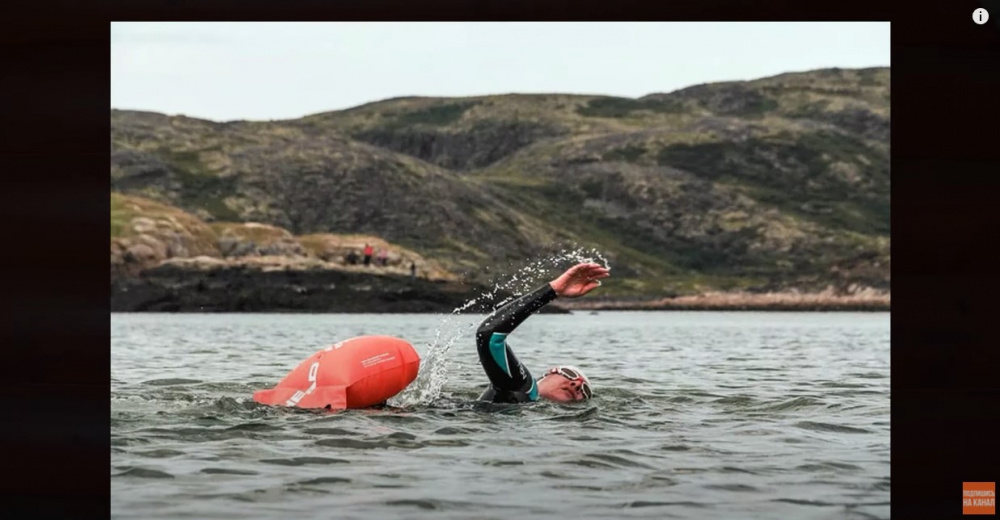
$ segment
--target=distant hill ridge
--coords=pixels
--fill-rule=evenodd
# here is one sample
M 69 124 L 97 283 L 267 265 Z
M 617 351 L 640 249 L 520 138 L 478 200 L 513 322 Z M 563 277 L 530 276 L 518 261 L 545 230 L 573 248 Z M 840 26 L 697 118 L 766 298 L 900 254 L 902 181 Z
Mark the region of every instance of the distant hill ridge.
M 785 74 L 751 81 L 708 84 L 634 98 L 558 94 L 506 95 L 453 98 L 402 97 L 291 120 L 263 122 L 217 122 L 145 112 L 112 110 L 111 191 L 171 205 L 205 222 L 259 222 L 287 230 L 290 235 L 335 234 L 375 236 L 437 263 L 443 271 L 478 279 L 487 266 L 495 272 L 569 244 L 597 248 L 611 261 L 616 283 L 607 285 L 607 295 L 629 297 L 723 290 L 889 290 L 889 68 L 819 70 Z

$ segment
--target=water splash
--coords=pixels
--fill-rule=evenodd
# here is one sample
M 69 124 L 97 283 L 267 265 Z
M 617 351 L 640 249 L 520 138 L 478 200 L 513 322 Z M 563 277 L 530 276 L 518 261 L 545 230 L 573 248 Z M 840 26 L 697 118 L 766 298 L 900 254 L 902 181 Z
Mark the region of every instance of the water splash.
M 610 270 L 610 262 L 596 250 L 580 247 L 567 247 L 555 253 L 539 257 L 517 269 L 511 274 L 489 281 L 492 287 L 452 310 L 450 314 L 443 317 L 435 332 L 435 338 L 425 351 L 417 379 L 402 392 L 388 401 L 389 406 L 400 407 L 429 404 L 440 396 L 442 389 L 446 383 L 451 361 L 448 356 L 451 347 L 461 340 L 465 343 L 474 344 L 471 336 L 483 319 L 478 318 L 470 322 L 458 319 L 461 313 L 477 305 L 490 304 L 489 314 L 524 293 L 553 278 L 572 265 L 589 262 L 598 263 Z M 511 295 L 499 301 L 493 301 L 502 291 Z M 512 261 L 507 267 L 515 268 Z

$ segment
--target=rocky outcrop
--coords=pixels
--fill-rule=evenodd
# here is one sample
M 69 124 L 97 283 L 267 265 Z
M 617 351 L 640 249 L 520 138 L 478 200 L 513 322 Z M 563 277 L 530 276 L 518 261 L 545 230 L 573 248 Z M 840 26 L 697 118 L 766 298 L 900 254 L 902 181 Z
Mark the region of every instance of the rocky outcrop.
M 133 275 L 170 258 L 183 258 L 202 255 L 219 256 L 215 235 L 210 227 L 199 219 L 178 209 L 149 200 L 112 193 L 111 198 L 111 278 Z
M 111 307 L 116 312 L 156 311 L 253 312 L 297 311 L 308 312 L 447 312 L 485 291 L 482 287 L 461 282 L 458 277 L 420 255 L 376 237 L 321 234 L 297 237 L 280 227 L 257 223 L 207 223 L 181 210 L 143 198 L 112 193 L 111 286 Z M 350 261 L 350 252 L 363 253 L 364 244 L 372 244 L 378 254 L 370 266 Z M 385 263 L 378 262 L 384 252 Z
M 430 312 L 449 313 L 483 289 L 455 282 L 437 281 L 392 274 L 378 275 L 360 270 L 335 269 L 317 262 L 291 262 L 283 258 L 260 258 L 255 262 L 232 262 L 208 257 L 166 261 L 133 277 L 122 277 L 111 280 L 111 312 L 342 312 Z
M 218 236 L 217 244 L 221 255 L 225 258 L 232 258 L 248 256 L 272 256 L 301 257 L 308 256 L 305 249 L 290 232 L 281 228 L 259 223 L 250 222 L 248 223 L 228 223 L 216 224 L 212 226 Z

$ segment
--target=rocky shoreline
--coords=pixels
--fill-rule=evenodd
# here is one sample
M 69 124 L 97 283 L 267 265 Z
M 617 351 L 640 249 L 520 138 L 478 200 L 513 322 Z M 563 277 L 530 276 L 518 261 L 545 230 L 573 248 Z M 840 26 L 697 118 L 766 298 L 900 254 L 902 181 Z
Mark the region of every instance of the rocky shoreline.
M 112 312 L 227 312 L 270 313 L 290 312 L 313 313 L 449 313 L 471 299 L 486 292 L 486 288 L 458 281 L 437 280 L 390 273 L 371 273 L 358 269 L 330 268 L 321 263 L 249 261 L 237 262 L 203 258 L 171 259 L 133 276 L 112 278 L 110 305 Z M 470 308 L 469 313 L 486 309 Z
M 889 312 L 891 308 L 891 298 L 888 292 L 866 290 L 851 294 L 836 294 L 831 291 L 816 293 L 787 292 L 758 294 L 741 292 L 727 293 L 714 292 L 696 295 L 646 300 L 603 300 L 560 302 L 560 306 L 570 311 L 664 311 L 782 311 L 811 312 Z
M 451 313 L 473 299 L 489 292 L 490 288 L 460 281 L 421 278 L 392 273 L 375 273 L 363 268 L 331 268 L 321 262 L 280 262 L 266 258 L 248 259 L 239 262 L 202 258 L 171 259 L 133 276 L 111 278 L 111 312 L 237 313 Z M 547 313 L 564 313 L 590 311 L 674 310 L 679 311 L 862 311 L 885 312 L 890 310 L 889 293 L 863 291 L 856 294 L 840 295 L 830 293 L 708 293 L 700 295 L 646 300 L 601 299 L 558 300 L 543 309 Z M 463 309 L 462 313 L 488 313 L 491 305 L 509 295 L 499 293 L 488 301 Z

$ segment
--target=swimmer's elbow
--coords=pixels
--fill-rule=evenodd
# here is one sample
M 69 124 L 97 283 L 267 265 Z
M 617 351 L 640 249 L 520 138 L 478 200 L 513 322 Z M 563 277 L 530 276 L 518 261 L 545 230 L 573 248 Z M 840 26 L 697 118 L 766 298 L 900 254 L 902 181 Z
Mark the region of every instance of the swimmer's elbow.
M 488 339 L 496 330 L 499 322 L 494 319 L 496 315 L 490 315 L 480 324 L 478 328 L 476 333 L 478 337 L 484 337 Z
M 495 331 L 495 327 L 491 324 L 485 321 L 479 326 L 476 332 L 477 339 L 481 341 L 484 340 L 488 341 L 489 339 Z

